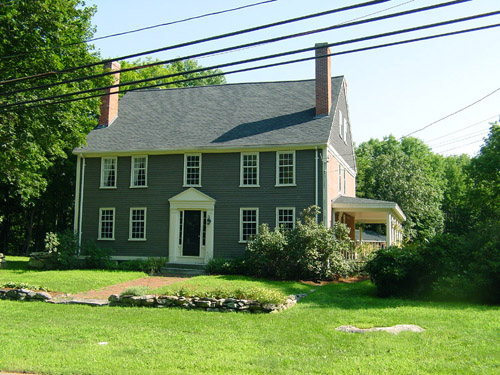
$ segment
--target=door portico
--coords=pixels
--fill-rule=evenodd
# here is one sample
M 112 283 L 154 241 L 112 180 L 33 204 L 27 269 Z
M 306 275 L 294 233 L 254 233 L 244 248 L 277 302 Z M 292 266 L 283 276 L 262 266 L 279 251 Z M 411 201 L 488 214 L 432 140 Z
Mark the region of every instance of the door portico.
M 169 246 L 169 263 L 177 263 L 206 264 L 213 256 L 214 218 L 215 199 L 214 199 L 194 188 L 189 188 L 183 192 L 169 199 L 170 205 Z

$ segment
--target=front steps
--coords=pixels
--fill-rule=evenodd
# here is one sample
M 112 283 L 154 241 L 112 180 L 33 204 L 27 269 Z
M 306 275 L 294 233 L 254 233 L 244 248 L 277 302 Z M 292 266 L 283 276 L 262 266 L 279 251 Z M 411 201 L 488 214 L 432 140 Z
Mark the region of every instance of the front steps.
M 172 263 L 168 263 L 163 267 L 162 267 L 160 271 L 161 275 L 173 277 L 189 277 L 203 275 L 205 274 L 205 265 L 199 264 L 186 264 Z

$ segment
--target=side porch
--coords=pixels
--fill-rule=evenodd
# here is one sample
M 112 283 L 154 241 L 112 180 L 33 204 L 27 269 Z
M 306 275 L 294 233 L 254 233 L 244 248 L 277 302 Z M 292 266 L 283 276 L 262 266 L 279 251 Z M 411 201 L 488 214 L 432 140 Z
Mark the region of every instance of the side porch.
M 403 240 L 403 234 L 402 223 L 407 219 L 398 204 L 394 202 L 352 197 L 340 196 L 333 200 L 331 205 L 332 213 L 332 217 L 337 222 L 341 222 L 347 225 L 350 229 L 350 234 L 351 240 L 361 244 L 363 242 L 363 229 L 361 225 L 356 231 L 356 224 L 384 224 L 386 228 L 385 239 L 384 243 L 378 238 L 379 246 L 389 247 L 392 246 L 399 246 Z

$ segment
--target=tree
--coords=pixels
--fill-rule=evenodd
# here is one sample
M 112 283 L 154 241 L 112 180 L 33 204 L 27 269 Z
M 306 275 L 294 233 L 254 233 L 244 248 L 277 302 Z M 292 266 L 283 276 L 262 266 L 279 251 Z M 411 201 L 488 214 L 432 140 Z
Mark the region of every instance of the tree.
M 0 192 L 2 205 L 0 230 L 3 241 L 0 245 L 5 252 L 13 234 L 25 237 L 24 250 L 29 248 L 32 228 L 36 215 L 35 208 L 49 183 L 50 170 L 70 153 L 73 148 L 84 142 L 86 134 L 94 127 L 99 106 L 99 98 L 34 108 L 14 107 L 0 111 Z M 92 46 L 82 42 L 92 37 L 91 17 L 95 11 L 95 7 L 86 7 L 81 0 L 54 0 L 19 0 L 0 7 L 0 67 L 0 81 L 8 80 L 67 68 L 97 61 L 98 55 L 92 52 Z M 100 79 L 56 86 L 43 90 L 31 89 L 25 92 L 1 97 L 0 104 L 4 104 L 97 87 L 109 83 L 110 79 L 106 77 Z M 103 68 L 98 66 L 79 71 L 74 74 L 47 75 L 35 80 L 23 80 L 13 84 L 1 84 L 0 89 L 5 92 L 53 83 L 66 79 L 101 72 Z M 18 227 L 26 227 L 23 235 Z
M 356 150 L 358 170 L 357 183 L 357 195 L 361 197 L 392 201 L 398 203 L 408 218 L 403 225 L 406 238 L 410 240 L 421 240 L 432 237 L 443 230 L 443 216 L 440 206 L 442 198 L 442 184 L 439 178 L 439 162 L 436 157 L 423 142 L 415 138 L 405 138 L 401 142 L 391 136 L 381 141 L 373 139 L 360 145 Z
M 203 68 L 194 60 L 184 60 L 168 64 L 153 65 L 145 68 L 123 72 L 120 78 L 121 82 L 128 82 L 141 80 L 154 77 L 162 76 L 179 73 L 184 73 L 181 75 L 166 79 L 160 79 L 126 86 L 126 88 L 134 88 L 145 87 L 149 85 L 161 85 L 157 88 L 189 87 L 196 86 L 200 86 L 226 83 L 225 77 L 222 75 L 214 77 L 206 77 L 215 74 L 222 74 L 222 71 L 218 69 L 192 73 L 187 72 Z M 121 61 L 121 68 L 124 69 L 147 65 L 160 61 L 149 58 L 143 59 L 138 59 L 131 62 Z M 196 80 L 173 84 L 168 83 L 186 79 L 197 78 Z
M 500 124 L 497 122 L 491 125 L 489 134 L 480 150 L 479 154 L 471 160 L 470 166 L 467 168 L 469 174 L 471 186 L 470 203 L 469 207 L 474 219 L 481 222 L 488 221 L 494 221 L 498 222 L 500 219 Z

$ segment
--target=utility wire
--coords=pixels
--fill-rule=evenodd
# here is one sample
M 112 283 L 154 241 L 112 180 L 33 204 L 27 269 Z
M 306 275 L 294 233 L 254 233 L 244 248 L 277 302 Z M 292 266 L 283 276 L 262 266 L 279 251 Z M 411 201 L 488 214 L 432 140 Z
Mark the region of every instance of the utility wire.
M 95 41 L 129 34 L 151 29 L 166 26 L 168 26 L 193 20 L 226 13 L 235 11 L 247 8 L 261 5 L 278 1 L 276 0 L 268 0 L 260 2 L 229 9 L 223 10 L 186 18 L 184 19 L 173 21 L 155 25 L 144 27 L 137 29 L 103 36 L 89 39 L 80 42 L 70 43 L 58 46 L 41 48 L 36 49 L 22 53 L 4 56 L 0 56 L 0 60 L 10 58 L 25 56 L 30 54 L 44 52 L 50 50 L 54 50 Z
M 436 140 L 441 139 L 448 136 L 449 135 L 455 134 L 464 130 L 470 129 L 472 127 L 477 126 L 483 124 L 485 122 L 497 117 L 500 118 L 500 114 L 496 114 L 498 115 L 491 116 L 485 119 L 454 131 L 450 133 L 447 133 L 441 136 L 423 142 L 430 143 Z
M 240 69 L 223 73 L 216 73 L 200 77 L 193 77 L 171 82 L 161 83 L 156 84 L 143 87 L 127 89 L 118 91 L 118 92 L 106 94 L 107 95 L 116 95 L 120 93 L 134 91 L 143 90 L 151 88 L 188 82 L 196 80 L 209 78 L 255 70 L 297 63 L 315 59 L 315 57 L 308 57 L 306 58 L 292 60 L 270 64 Z M 485 26 L 451 32 L 395 42 L 338 52 L 332 53 L 323 56 L 321 57 L 336 56 L 388 47 L 389 47 L 411 43 L 419 41 L 429 40 L 442 37 L 455 35 L 488 29 L 500 26 L 500 23 Z M 101 94 L 87 96 L 48 103 L 44 103 L 27 106 L 24 106 L 23 109 L 39 107 L 54 104 L 59 104 L 94 98 L 103 96 Z M 195 72 L 199 70 L 181 73 L 181 75 Z M 7 106 L 1 106 L 0 110 L 5 110 Z M 48 101 L 52 97 L 48 97 L 43 99 Z M 19 103 L 13 103 L 9 106 L 16 104 L 21 104 Z M 209 69 L 211 68 L 205 68 L 200 70 Z M 258 60 L 258 58 L 250 60 Z
M 488 131 L 488 129 L 484 130 L 483 130 L 472 133 L 465 136 L 457 137 L 459 138 L 453 138 L 441 143 L 439 143 L 435 145 L 429 146 L 432 148 L 439 148 L 455 143 L 461 142 L 466 140 L 470 140 L 471 138 L 479 136 L 483 137 Z
M 427 125 L 408 134 L 400 138 L 401 141 L 401 139 L 409 136 L 422 131 L 430 127 L 431 126 L 457 114 L 469 108 L 482 101 L 499 91 L 500 91 L 500 87 L 472 103 L 448 115 Z
M 330 14 L 381 3 L 389 1 L 390 0 L 376 0 L 368 2 L 353 5 L 322 12 L 277 22 L 219 35 L 179 44 L 142 52 L 109 59 L 102 60 L 98 62 L 88 64 L 64 69 L 56 71 L 42 73 L 35 75 L 0 81 L 1 84 L 23 81 L 28 79 L 44 77 L 55 74 L 71 72 L 80 69 L 86 68 L 111 62 L 118 60 L 123 60 L 150 54 L 174 49 L 225 38 L 265 29 L 281 25 Z M 355 22 L 349 24 L 351 26 L 390 18 L 401 15 L 414 13 L 467 2 L 472 0 L 455 0 L 450 2 L 437 4 L 419 9 L 373 18 L 369 20 Z M 338 26 L 336 28 L 347 27 L 347 24 Z
M 302 53 L 314 50 L 316 46 L 302 49 L 250 59 L 240 61 L 202 68 L 183 73 L 176 73 L 164 76 L 159 76 L 137 81 L 127 82 L 115 85 L 90 89 L 83 92 L 61 94 L 56 98 L 71 96 L 80 93 L 87 93 L 104 89 L 118 87 L 155 80 L 169 78 L 185 74 L 215 69 L 273 58 L 286 56 L 294 54 Z M 447 25 L 500 14 L 500 11 L 477 15 L 431 24 L 369 36 L 328 44 L 329 47 L 337 46 L 391 36 Z M 264 43 L 275 42 L 281 40 L 304 35 L 308 35 L 324 30 L 320 28 L 320 31 L 315 30 L 269 39 L 221 49 L 178 58 L 169 60 L 159 61 L 139 67 L 141 68 L 195 58 L 200 56 L 239 48 L 243 46 L 255 45 Z M 119 73 L 133 70 L 137 70 L 137 66 L 123 69 L 101 73 L 95 75 L 77 78 L 49 84 L 26 88 L 8 92 L 0 93 L 0 96 L 5 95 L 11 95 L 23 92 L 52 87 L 59 85 L 100 77 L 106 75 Z M 20 104 L 27 104 L 45 100 L 43 98 L 39 98 L 28 101 L 18 103 Z M 339 27 L 337 26 L 326 27 L 327 29 Z M 343 24 L 344 27 L 351 24 Z M 53 99 L 57 97 L 49 97 Z
M 457 149 L 461 148 L 474 144 L 484 141 L 482 140 L 483 139 L 479 140 L 463 145 L 449 149 L 442 151 L 441 151 L 438 153 L 443 153 L 451 151 Z

